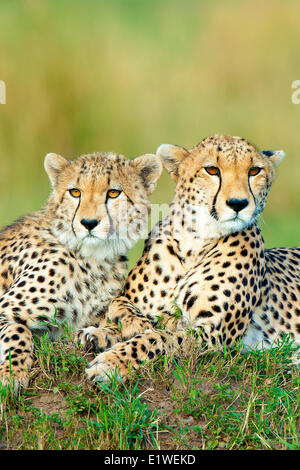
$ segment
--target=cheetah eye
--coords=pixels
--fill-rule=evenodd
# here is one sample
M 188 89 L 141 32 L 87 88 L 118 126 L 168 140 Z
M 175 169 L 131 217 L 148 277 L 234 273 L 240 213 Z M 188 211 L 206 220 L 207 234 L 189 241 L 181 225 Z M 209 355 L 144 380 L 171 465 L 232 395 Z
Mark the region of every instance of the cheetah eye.
M 212 166 L 210 167 L 206 167 L 204 168 L 209 175 L 219 175 L 220 173 L 219 168 Z
M 122 191 L 114 189 L 110 189 L 112 190 L 108 190 L 107 195 L 110 198 L 116 198 L 120 195 Z
M 258 175 L 261 171 L 261 168 L 257 167 L 253 167 L 251 168 L 250 168 L 249 172 L 249 176 L 254 176 Z
M 70 195 L 75 198 L 79 198 L 81 194 L 81 191 L 79 189 L 73 188 L 69 190 Z

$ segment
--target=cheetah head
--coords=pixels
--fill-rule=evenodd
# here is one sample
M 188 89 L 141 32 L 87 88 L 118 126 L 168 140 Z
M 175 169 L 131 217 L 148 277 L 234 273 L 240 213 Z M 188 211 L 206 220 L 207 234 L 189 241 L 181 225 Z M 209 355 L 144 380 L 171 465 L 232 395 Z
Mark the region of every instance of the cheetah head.
M 79 249 L 83 255 L 102 255 L 106 257 L 110 255 L 125 254 L 128 250 L 141 235 L 147 223 L 147 215 L 150 208 L 149 196 L 154 189 L 162 170 L 162 164 L 156 155 L 146 154 L 131 160 L 119 155 L 102 153 L 84 155 L 73 161 L 68 160 L 56 154 L 51 153 L 46 156 L 44 166 L 52 185 L 53 191 L 49 198 L 48 205 L 52 222 L 52 231 L 59 240 L 70 249 Z
M 190 231 L 198 232 L 213 237 L 226 235 L 230 233 L 239 231 L 252 224 L 264 208 L 267 195 L 275 175 L 275 168 L 284 157 L 284 151 L 266 151 L 260 152 L 244 139 L 239 137 L 214 135 L 205 139 L 192 149 L 188 150 L 177 146 L 163 144 L 158 148 L 157 153 L 161 158 L 166 169 L 177 184 L 175 195 L 173 203 L 182 207 L 185 206 L 185 212 L 190 214 Z

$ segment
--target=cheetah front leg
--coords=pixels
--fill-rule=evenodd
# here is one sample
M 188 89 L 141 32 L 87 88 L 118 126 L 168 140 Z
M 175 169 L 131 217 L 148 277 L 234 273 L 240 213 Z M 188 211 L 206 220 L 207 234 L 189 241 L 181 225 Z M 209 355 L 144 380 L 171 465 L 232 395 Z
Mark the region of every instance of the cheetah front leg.
M 169 353 L 181 347 L 186 335 L 185 331 L 167 332 L 150 329 L 142 334 L 137 335 L 131 339 L 117 344 L 110 349 L 97 356 L 87 367 L 86 372 L 88 379 L 92 381 L 96 381 L 107 382 L 116 371 L 118 376 L 124 381 L 128 378 L 131 370 L 137 369 L 147 362 L 156 360 L 162 355 Z
M 20 388 L 27 387 L 29 380 L 29 372 L 32 365 L 33 340 L 31 331 L 27 327 L 20 324 L 4 320 L 0 321 L 0 381 L 3 386 L 11 385 L 16 394 Z
M 108 313 L 108 318 L 112 329 L 119 328 L 114 345 L 111 348 L 99 355 L 91 362 L 86 370 L 87 377 L 93 381 L 107 381 L 113 372 L 117 370 L 118 376 L 125 380 L 132 369 L 136 369 L 146 362 L 155 360 L 160 356 L 172 351 L 180 347 L 187 333 L 183 330 L 181 322 L 171 315 L 166 312 L 161 312 L 160 319 L 160 327 L 164 329 L 155 329 L 156 321 L 151 315 L 144 316 L 138 308 L 124 296 L 119 296 L 111 302 Z M 103 338 L 107 327 L 100 327 L 96 330 L 91 327 L 84 330 L 87 333 L 92 335 L 93 341 L 97 342 L 96 334 Z
M 52 326 L 51 321 L 55 316 L 55 310 L 46 294 L 37 294 L 38 290 L 38 272 L 31 270 L 26 273 L 30 276 L 26 276 L 17 279 L 15 283 L 5 292 L 0 299 L 0 381 L 4 384 L 13 383 L 15 391 L 22 387 L 26 387 L 29 380 L 29 373 L 33 360 L 32 355 L 34 347 L 32 332 L 37 333 L 41 333 L 44 331 L 49 331 L 55 334 L 58 330 L 57 325 Z
M 109 320 L 119 327 L 121 334 L 122 340 L 126 341 L 134 337 L 139 334 L 143 333 L 147 330 L 153 328 L 154 322 L 153 317 L 149 314 L 145 315 L 130 301 L 124 296 L 119 296 L 111 302 L 109 308 L 108 312 L 108 316 Z
M 126 341 L 147 330 L 153 328 L 153 320 L 150 315 L 144 316 L 137 307 L 124 296 L 119 296 L 111 302 L 106 319 L 103 320 L 98 327 L 90 326 L 77 331 L 75 340 L 78 344 L 88 349 L 100 352 L 110 348 L 120 341 Z

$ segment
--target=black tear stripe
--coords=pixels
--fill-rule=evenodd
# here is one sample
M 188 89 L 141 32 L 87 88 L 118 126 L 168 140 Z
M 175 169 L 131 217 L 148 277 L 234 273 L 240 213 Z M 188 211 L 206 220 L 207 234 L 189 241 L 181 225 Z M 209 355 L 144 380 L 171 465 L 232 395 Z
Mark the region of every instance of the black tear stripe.
M 128 200 L 131 204 L 133 207 L 135 204 L 131 199 L 125 191 L 124 193 L 126 196 Z
M 250 183 L 250 177 L 248 177 L 248 185 L 249 189 L 254 201 L 255 205 L 256 205 L 255 199 Z
M 76 235 L 73 225 L 75 218 L 80 206 L 81 202 L 81 196 L 79 199 L 79 202 L 74 214 L 72 221 L 72 230 L 76 238 Z
M 65 197 L 65 191 L 62 195 L 61 200 L 60 198 L 59 204 L 60 206 L 63 202 Z
M 213 200 L 213 202 L 211 212 L 211 216 L 217 220 L 218 220 L 216 211 L 215 207 L 217 198 L 221 188 L 222 182 L 221 171 L 219 174 L 219 187 L 217 191 Z
M 252 190 L 250 183 L 250 177 L 248 177 L 248 186 L 251 194 L 253 198 L 255 204 L 256 204 L 255 202 L 255 198 L 253 193 Z M 253 157 L 251 157 L 251 168 L 253 165 Z

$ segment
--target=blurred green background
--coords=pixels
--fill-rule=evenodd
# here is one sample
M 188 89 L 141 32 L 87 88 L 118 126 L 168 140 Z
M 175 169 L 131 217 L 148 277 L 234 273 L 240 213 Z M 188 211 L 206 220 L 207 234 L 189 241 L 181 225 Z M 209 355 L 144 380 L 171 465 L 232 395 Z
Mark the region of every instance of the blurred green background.
M 69 158 L 94 151 L 113 151 L 133 157 L 146 152 L 154 152 L 160 143 L 171 143 L 191 147 L 205 137 L 214 133 L 230 134 L 243 136 L 262 149 L 284 149 L 287 156 L 278 171 L 261 225 L 267 246 L 299 245 L 300 214 L 299 168 L 300 140 L 299 135 L 300 105 L 291 104 L 292 82 L 300 77 L 300 5 L 299 1 L 222 0 L 80 0 L 0 0 L 0 79 L 7 83 L 7 105 L 0 105 L 0 180 L 1 186 L 0 225 L 6 225 L 22 214 L 34 211 L 45 203 L 50 188 L 43 166 L 44 155 L 52 150 Z M 175 187 L 165 172 L 152 198 L 155 203 L 170 202 Z M 141 242 L 130 253 L 130 265 L 136 261 L 143 246 Z

